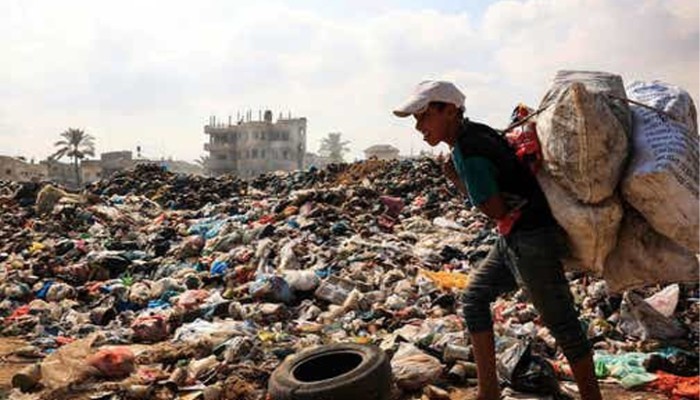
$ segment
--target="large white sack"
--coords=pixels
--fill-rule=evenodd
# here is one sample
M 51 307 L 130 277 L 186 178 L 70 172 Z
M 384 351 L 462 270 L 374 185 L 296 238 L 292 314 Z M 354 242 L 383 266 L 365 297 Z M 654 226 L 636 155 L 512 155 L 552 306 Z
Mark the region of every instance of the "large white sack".
M 611 291 L 617 292 L 638 287 L 656 284 L 691 282 L 698 282 L 698 259 L 696 255 L 664 236 L 656 232 L 644 219 L 639 213 L 632 209 L 626 209 L 619 235 L 617 245 L 606 261 L 603 276 L 607 282 Z
M 675 242 L 696 253 L 700 251 L 699 238 L 698 182 L 699 172 L 697 117 L 696 110 L 690 95 L 679 87 L 656 81 L 654 82 L 634 82 L 627 87 L 629 98 L 667 112 L 674 118 L 672 119 L 638 105 L 630 104 L 634 120 L 633 131 L 633 148 L 631 162 L 622 181 L 622 190 L 625 200 L 641 213 L 655 230 L 674 240 Z
M 623 212 L 620 200 L 615 196 L 609 198 L 598 204 L 593 205 L 580 202 L 571 194 L 561 187 L 544 171 L 540 171 L 537 176 L 538 181 L 547 199 L 554 217 L 560 225 L 567 233 L 571 250 L 571 257 L 563 261 L 568 270 L 581 270 L 593 273 L 598 276 L 602 275 L 606 259 L 613 250 L 616 243 Z
M 540 108 L 547 107 L 537 118 L 538 137 L 541 143 L 545 169 L 549 170 L 555 180 L 573 194 L 579 200 L 585 203 L 596 203 L 611 197 L 620 179 L 628 152 L 630 121 L 629 109 L 625 101 L 612 98 L 607 95 L 626 98 L 621 76 L 600 72 L 570 71 L 558 71 L 550 89 L 541 102 Z

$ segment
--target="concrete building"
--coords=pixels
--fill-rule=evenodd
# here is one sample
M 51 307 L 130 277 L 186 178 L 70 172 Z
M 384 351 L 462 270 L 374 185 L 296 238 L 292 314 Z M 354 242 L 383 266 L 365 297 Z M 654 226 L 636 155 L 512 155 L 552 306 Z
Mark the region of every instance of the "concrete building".
M 21 158 L 6 156 L 0 156 L 0 179 L 13 181 L 24 182 L 35 180 L 43 180 L 47 178 L 47 171 L 43 165 L 32 162 L 27 162 Z
M 234 125 L 229 117 L 228 123 L 218 123 L 215 117 L 210 118 L 209 124 L 204 127 L 205 134 L 210 135 L 209 142 L 204 144 L 204 150 L 210 152 L 208 167 L 209 171 L 212 175 L 233 174 L 243 178 L 250 178 L 266 172 L 298 170 L 304 168 L 304 156 L 306 152 L 306 130 L 307 122 L 306 118 L 284 118 L 280 116 L 274 123 L 272 112 L 268 110 L 257 120 L 253 120 L 250 111 Z
M 81 179 L 84 184 L 91 183 L 97 181 L 101 179 L 103 175 L 103 169 L 102 164 L 100 160 L 83 160 L 81 163 Z
M 47 174 L 47 179 L 54 182 L 59 183 L 67 187 L 75 188 L 77 185 L 74 166 L 72 163 L 65 163 L 55 160 L 48 159 L 40 162 L 40 164 L 43 165 Z
M 128 169 L 136 165 L 135 161 L 133 158 L 132 152 L 127 150 L 128 151 L 116 151 L 101 153 L 100 158 L 100 163 L 102 170 L 101 175 L 104 177 L 109 177 L 114 173 Z
M 366 159 L 375 158 L 381 160 L 386 160 L 399 159 L 399 150 L 393 146 L 384 144 L 372 146 L 364 150 L 365 156 Z

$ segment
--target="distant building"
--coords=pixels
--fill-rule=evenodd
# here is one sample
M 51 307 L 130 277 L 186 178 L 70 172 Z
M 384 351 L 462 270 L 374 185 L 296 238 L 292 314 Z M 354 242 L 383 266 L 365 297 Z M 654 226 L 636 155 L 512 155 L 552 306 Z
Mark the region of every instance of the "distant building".
M 307 169 L 313 166 L 319 169 L 322 169 L 333 162 L 328 157 L 321 156 L 314 153 L 306 153 L 304 157 L 304 169 Z
M 384 144 L 372 146 L 364 150 L 365 155 L 366 159 L 375 158 L 381 160 L 390 160 L 399 158 L 399 150 L 393 146 Z
M 136 165 L 136 164 L 131 151 L 126 150 L 124 151 L 116 151 L 101 153 L 100 157 L 101 173 L 101 177 L 108 177 L 117 172 L 128 169 Z
M 47 179 L 57 183 L 59 183 L 67 187 L 77 187 L 74 164 L 70 163 L 64 163 L 51 159 L 44 160 L 39 163 L 44 166 L 47 174 Z
M 103 171 L 102 162 L 99 160 L 83 160 L 81 163 L 81 178 L 83 183 L 90 183 L 99 180 L 103 177 L 104 172 Z
M 232 124 L 230 117 L 227 124 L 217 123 L 215 117 L 211 118 L 209 124 L 204 127 L 205 134 L 209 135 L 209 142 L 204 144 L 204 150 L 210 152 L 209 161 L 207 165 L 209 171 L 212 175 L 233 174 L 243 178 L 250 178 L 266 172 L 279 171 L 290 171 L 304 168 L 304 157 L 306 150 L 306 132 L 307 122 L 306 118 L 279 118 L 273 123 L 272 111 L 267 110 L 261 120 L 251 120 L 251 112 L 247 113 L 246 118 L 240 119 L 236 124 Z
M 171 172 L 185 174 L 203 174 L 203 169 L 196 164 L 175 160 L 163 160 L 133 159 L 131 151 L 114 151 L 100 154 L 100 160 L 82 160 L 80 163 L 81 183 L 86 184 L 108 177 L 114 173 L 130 169 L 141 163 L 154 163 L 162 166 Z M 39 163 L 27 162 L 21 158 L 5 156 L 0 156 L 0 180 L 10 180 L 19 182 L 37 180 L 49 180 L 60 184 L 66 187 L 75 189 L 78 185 L 76 180 L 75 167 L 72 162 L 61 162 L 51 159 L 44 160 Z
M 26 182 L 34 180 L 43 180 L 47 178 L 47 171 L 42 165 L 33 162 L 27 162 L 20 158 L 5 156 L 0 156 L 0 180 L 8 180 L 22 182 Z

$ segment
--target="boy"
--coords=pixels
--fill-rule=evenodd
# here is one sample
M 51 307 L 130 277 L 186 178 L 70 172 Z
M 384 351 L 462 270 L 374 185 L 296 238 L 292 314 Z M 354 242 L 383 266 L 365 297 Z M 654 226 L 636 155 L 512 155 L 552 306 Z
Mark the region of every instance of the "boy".
M 591 346 L 579 323 L 578 316 L 560 260 L 567 250 L 563 233 L 553 217 L 543 192 L 529 169 L 519 161 L 505 139 L 488 126 L 473 122 L 463 117 L 465 96 L 451 82 L 437 81 L 425 81 L 420 83 L 406 102 L 393 112 L 400 117 L 414 116 L 416 123 L 415 127 L 429 145 L 435 146 L 442 142 L 451 148 L 452 156 L 443 166 L 446 175 L 479 210 L 495 221 L 501 236 L 484 261 L 471 273 L 469 285 L 464 294 L 464 315 L 470 335 L 477 367 L 480 400 L 499 399 L 500 393 L 496 371 L 493 325 L 489 306 L 500 294 L 514 290 L 519 286 L 525 290 L 571 365 L 582 399 L 587 400 L 602 399 L 595 375 Z

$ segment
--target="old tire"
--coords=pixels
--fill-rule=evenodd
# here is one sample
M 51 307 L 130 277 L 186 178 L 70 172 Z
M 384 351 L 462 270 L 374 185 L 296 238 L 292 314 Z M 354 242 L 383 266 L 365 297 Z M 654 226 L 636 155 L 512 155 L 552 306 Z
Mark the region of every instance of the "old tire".
M 388 358 L 383 351 L 376 347 L 354 344 L 332 344 L 303 351 L 286 359 L 272 374 L 268 383 L 268 395 L 271 400 L 389 400 L 391 388 L 391 369 Z

